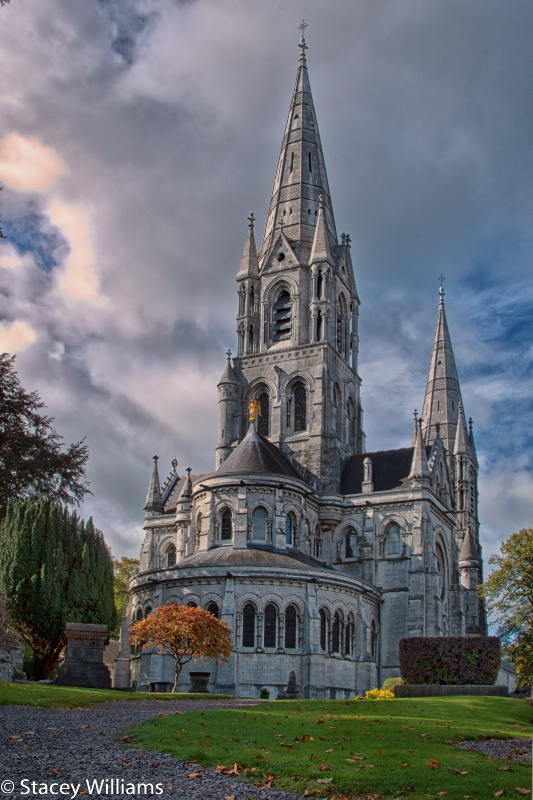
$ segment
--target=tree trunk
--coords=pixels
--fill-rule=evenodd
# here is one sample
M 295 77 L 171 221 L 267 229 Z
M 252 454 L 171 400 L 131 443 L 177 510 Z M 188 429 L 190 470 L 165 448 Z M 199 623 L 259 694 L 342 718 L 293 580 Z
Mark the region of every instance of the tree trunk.
M 175 678 L 173 687 L 172 692 L 175 693 L 178 691 L 178 686 L 180 674 L 182 666 L 178 661 L 176 661 L 175 674 Z

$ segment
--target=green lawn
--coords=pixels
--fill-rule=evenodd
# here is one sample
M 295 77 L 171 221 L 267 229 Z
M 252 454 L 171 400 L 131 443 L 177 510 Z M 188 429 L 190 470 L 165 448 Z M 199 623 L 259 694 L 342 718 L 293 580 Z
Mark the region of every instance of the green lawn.
M 0 681 L 0 705 L 10 704 L 46 707 L 75 708 L 88 707 L 99 703 L 113 701 L 156 700 L 176 700 L 207 699 L 205 694 L 173 693 L 151 693 L 88 689 L 32 683 L 18 684 Z M 229 699 L 229 695 L 217 695 L 216 699 Z M 207 695 L 208 699 L 213 699 L 213 695 Z
M 230 768 L 237 764 L 238 773 L 254 783 L 272 780 L 272 786 L 310 795 L 358 798 L 430 800 L 445 796 L 449 800 L 488 800 L 503 788 L 505 798 L 524 796 L 515 789 L 531 789 L 531 767 L 504 760 L 492 760 L 479 753 L 456 748 L 450 742 L 466 739 L 532 737 L 533 708 L 523 701 L 496 697 L 453 697 L 375 701 L 311 701 L 271 702 L 245 710 L 196 712 L 185 715 L 157 717 L 128 731 L 135 745 L 170 753 L 180 759 L 198 762 L 190 771 L 221 765 Z

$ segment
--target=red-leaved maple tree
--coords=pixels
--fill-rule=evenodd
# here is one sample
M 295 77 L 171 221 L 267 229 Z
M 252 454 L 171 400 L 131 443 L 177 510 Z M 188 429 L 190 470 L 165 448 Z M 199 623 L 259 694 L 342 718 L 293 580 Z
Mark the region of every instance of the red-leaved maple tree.
M 160 653 L 172 656 L 175 660 L 175 677 L 173 692 L 177 691 L 179 677 L 183 666 L 192 660 L 204 662 L 208 659 L 218 660 L 222 663 L 228 660 L 231 650 L 230 625 L 217 619 L 214 615 L 202 608 L 183 606 L 173 603 L 167 603 L 153 611 L 148 617 L 135 623 L 129 628 L 132 644 L 145 648 L 157 648 Z

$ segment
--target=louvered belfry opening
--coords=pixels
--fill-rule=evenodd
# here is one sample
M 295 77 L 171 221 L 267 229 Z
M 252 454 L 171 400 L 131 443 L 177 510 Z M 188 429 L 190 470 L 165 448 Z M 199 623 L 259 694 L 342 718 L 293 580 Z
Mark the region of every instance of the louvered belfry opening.
M 291 336 L 292 322 L 292 313 L 290 294 L 286 291 L 282 291 L 274 305 L 273 312 L 273 341 L 276 342 L 290 340 Z

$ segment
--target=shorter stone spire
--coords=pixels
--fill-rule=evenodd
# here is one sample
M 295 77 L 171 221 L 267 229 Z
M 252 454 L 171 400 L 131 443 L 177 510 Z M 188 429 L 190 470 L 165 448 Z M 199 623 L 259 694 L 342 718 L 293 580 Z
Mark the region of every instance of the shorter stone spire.
M 241 278 L 245 277 L 256 278 L 259 276 L 259 265 L 254 233 L 254 225 L 255 219 L 253 211 L 248 218 L 249 223 L 247 236 L 238 273 L 236 278 Z
M 317 220 L 309 263 L 326 262 L 330 264 L 334 264 L 329 241 L 329 237 L 325 221 L 324 202 L 323 195 L 319 196 L 319 204 Z
M 469 432 L 468 437 L 470 448 L 470 453 L 473 460 L 477 468 L 478 465 L 477 456 L 474 438 L 473 429 L 473 420 L 471 416 L 468 421 L 468 426 Z
M 459 402 L 459 409 L 456 433 L 453 453 L 454 455 L 465 454 L 470 454 L 470 444 L 464 415 L 462 402 Z
M 158 471 L 158 457 L 156 454 L 153 458 L 153 466 L 144 511 L 148 513 L 161 513 L 163 510 L 163 505 L 161 497 L 160 481 Z
M 416 484 L 421 485 L 429 485 L 430 475 L 427 457 L 426 448 L 422 431 L 422 420 L 420 417 L 417 422 L 417 430 L 416 439 L 413 452 L 412 464 L 410 473 L 408 477 L 412 485 Z

